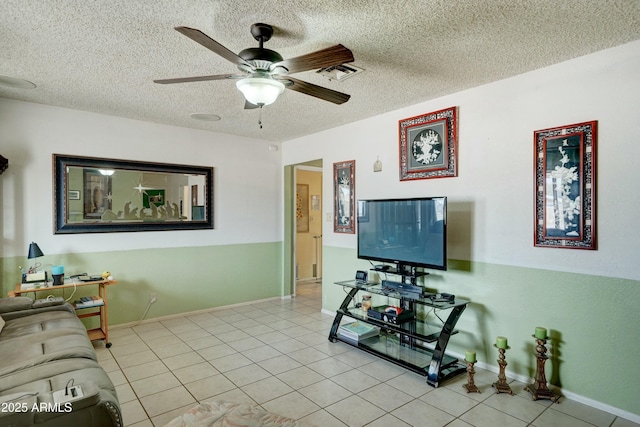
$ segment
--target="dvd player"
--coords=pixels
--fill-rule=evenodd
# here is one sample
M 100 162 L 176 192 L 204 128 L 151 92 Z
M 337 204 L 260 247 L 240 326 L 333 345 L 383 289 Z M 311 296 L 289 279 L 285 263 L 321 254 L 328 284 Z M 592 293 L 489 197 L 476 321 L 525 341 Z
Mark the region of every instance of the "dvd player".
M 367 312 L 368 317 L 389 323 L 396 324 L 401 324 L 413 320 L 415 316 L 412 310 L 402 310 L 395 307 L 383 305 L 384 306 L 371 307 Z

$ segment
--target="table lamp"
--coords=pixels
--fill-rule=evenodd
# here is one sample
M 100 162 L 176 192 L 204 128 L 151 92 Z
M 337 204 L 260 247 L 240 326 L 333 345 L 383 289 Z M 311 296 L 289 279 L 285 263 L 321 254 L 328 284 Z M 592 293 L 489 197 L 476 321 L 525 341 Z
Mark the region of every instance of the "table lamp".
M 43 281 L 46 282 L 47 278 L 46 273 L 36 274 L 36 271 L 41 264 L 38 262 L 34 262 L 33 265 L 29 270 L 26 278 L 27 282 Z M 31 242 L 29 245 L 29 255 L 27 255 L 27 259 L 33 259 L 38 258 L 44 255 L 36 242 Z

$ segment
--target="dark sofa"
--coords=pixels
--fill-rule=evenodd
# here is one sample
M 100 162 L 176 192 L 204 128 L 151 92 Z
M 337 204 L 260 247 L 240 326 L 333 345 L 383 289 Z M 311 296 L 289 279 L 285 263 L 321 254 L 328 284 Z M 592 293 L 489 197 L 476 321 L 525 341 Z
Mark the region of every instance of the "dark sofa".
M 108 376 L 98 363 L 96 353 L 86 331 L 84 324 L 78 319 L 72 306 L 65 302 L 44 300 L 34 301 L 27 297 L 0 298 L 0 425 L 9 427 L 38 426 L 46 427 L 65 426 L 120 427 L 123 423 L 115 388 Z

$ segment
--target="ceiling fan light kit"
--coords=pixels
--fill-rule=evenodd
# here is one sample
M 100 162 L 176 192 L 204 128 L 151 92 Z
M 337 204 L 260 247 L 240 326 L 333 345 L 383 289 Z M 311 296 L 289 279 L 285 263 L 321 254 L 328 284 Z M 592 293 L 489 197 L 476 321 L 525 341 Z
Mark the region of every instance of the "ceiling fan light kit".
M 283 59 L 279 53 L 263 47 L 264 42 L 268 41 L 273 34 L 273 27 L 267 24 L 257 23 L 251 26 L 251 34 L 259 43 L 259 48 L 247 48 L 236 54 L 228 49 L 199 30 L 187 27 L 175 27 L 177 31 L 236 65 L 241 74 L 227 74 L 169 79 L 154 80 L 155 83 L 168 84 L 217 80 L 240 79 L 236 83 L 237 89 L 242 92 L 247 102 L 244 108 L 252 108 L 273 104 L 285 88 L 339 105 L 347 101 L 350 96 L 340 92 L 317 85 L 299 80 L 288 76 L 291 74 L 353 62 L 354 58 L 352 52 L 340 44 L 293 58 Z
M 36 84 L 30 81 L 13 77 L 0 75 L 0 85 L 9 87 L 13 88 L 24 89 L 31 89 L 36 88 Z
M 268 77 L 247 77 L 236 82 L 236 86 L 240 92 L 242 92 L 246 100 L 250 103 L 259 106 L 264 106 L 272 104 L 285 89 L 285 85 L 281 82 Z

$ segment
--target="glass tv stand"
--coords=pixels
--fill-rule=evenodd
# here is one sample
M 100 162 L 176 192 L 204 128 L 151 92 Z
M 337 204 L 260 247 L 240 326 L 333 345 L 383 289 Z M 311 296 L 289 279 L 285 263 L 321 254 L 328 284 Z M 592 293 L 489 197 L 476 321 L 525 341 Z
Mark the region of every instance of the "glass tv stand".
M 425 376 L 429 385 L 436 387 L 443 381 L 466 371 L 466 366 L 453 357 L 445 354 L 446 347 L 451 336 L 458 332 L 454 327 L 469 301 L 457 298 L 450 301 L 433 294 L 416 294 L 388 288 L 385 284 L 361 282 L 354 280 L 334 282 L 349 292 L 337 311 L 328 337 L 331 342 L 341 341 Z M 355 298 L 359 290 L 369 294 L 383 295 L 391 299 L 388 303 L 416 313 L 417 306 L 423 306 L 433 311 L 437 319 L 441 318 L 441 312 L 449 312 L 448 317 L 440 324 L 435 325 L 418 319 L 413 319 L 398 324 L 383 320 L 374 318 L 358 307 Z M 380 334 L 367 338 L 354 339 L 340 333 L 341 322 L 345 316 L 355 321 L 380 328 Z

